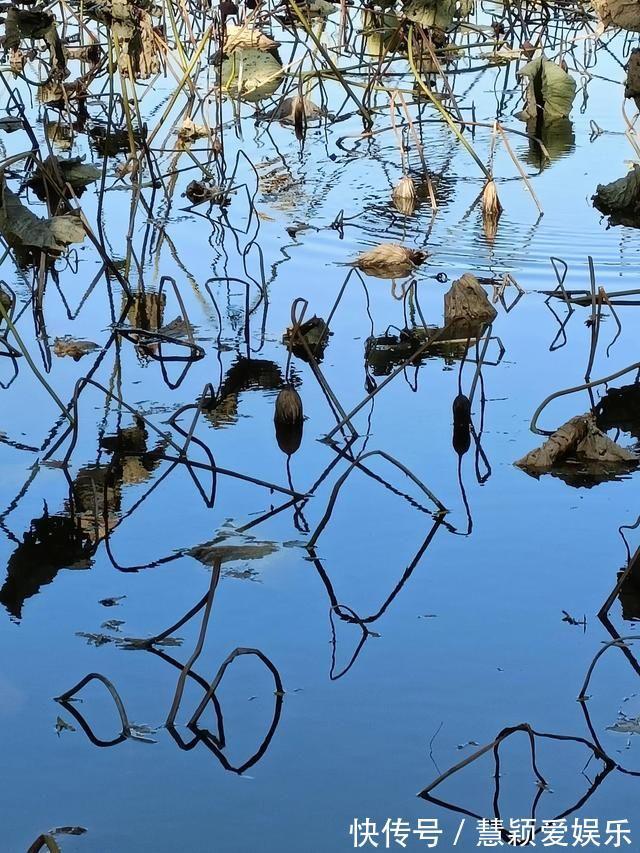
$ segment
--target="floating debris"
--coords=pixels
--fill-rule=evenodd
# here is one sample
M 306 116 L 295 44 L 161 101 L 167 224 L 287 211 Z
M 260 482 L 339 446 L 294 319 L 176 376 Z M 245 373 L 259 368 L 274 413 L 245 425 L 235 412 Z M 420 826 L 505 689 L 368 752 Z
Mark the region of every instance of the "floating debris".
M 92 341 L 78 340 L 67 336 L 63 338 L 55 338 L 53 350 L 58 357 L 71 357 L 74 361 L 78 361 L 87 354 L 96 350 L 99 346 Z
M 584 615 L 582 620 L 577 620 L 566 611 L 562 610 L 563 617 L 562 621 L 567 623 L 573 626 L 582 626 L 585 632 L 587 623 L 586 615 Z
M 109 620 L 101 624 L 101 628 L 116 632 L 120 631 L 120 627 L 125 624 L 124 620 L 114 619 Z
M 606 727 L 608 731 L 627 734 L 640 734 L 640 717 L 630 717 L 619 711 L 619 719 L 613 724 Z
M 141 650 L 148 649 L 153 646 L 166 647 L 180 647 L 183 643 L 183 638 L 168 636 L 161 639 L 151 638 L 151 639 L 128 637 L 118 638 L 116 641 L 118 647 L 124 650 Z
M 79 836 L 83 835 L 87 833 L 87 829 L 81 826 L 62 826 L 50 830 L 50 834 L 54 836 L 59 835 Z
M 187 185 L 185 192 L 186 197 L 194 204 L 200 204 L 204 202 L 209 202 L 223 206 L 230 204 L 230 198 L 223 188 L 215 184 L 202 181 L 194 180 Z
M 59 737 L 62 731 L 68 731 L 75 732 L 76 730 L 74 726 L 69 723 L 59 716 L 57 716 L 55 727 L 56 732 Z
M 87 640 L 87 644 L 98 647 L 114 642 L 114 637 L 102 633 L 84 632 L 76 632 L 76 636 L 82 637 Z
M 420 342 L 407 330 L 397 335 L 393 334 L 388 334 L 377 336 L 372 336 L 367 339 L 365 346 L 365 355 L 367 363 L 372 369 L 373 373 L 378 376 L 387 375 L 399 364 L 407 360 L 420 346 Z
M 407 276 L 426 260 L 429 255 L 426 251 L 408 248 L 399 244 L 389 243 L 383 243 L 370 250 L 363 252 L 353 261 L 353 265 L 369 275 L 382 278 L 396 278 Z
M 258 540 L 251 536 L 239 534 L 234 530 L 223 530 L 211 541 L 188 549 L 185 553 L 207 566 L 215 566 L 218 562 L 222 563 L 262 559 L 278 551 L 278 546 L 274 542 Z
M 305 361 L 310 361 L 309 350 L 316 361 L 321 363 L 331 332 L 323 319 L 314 315 L 313 317 L 296 327 L 288 327 L 283 336 L 283 342 L 293 354 Z
M 457 749 L 460 750 L 464 749 L 471 746 L 479 746 L 479 743 L 473 740 L 469 740 L 471 741 L 457 745 Z
M 299 126 L 302 121 L 306 122 L 319 119 L 326 115 L 326 111 L 314 103 L 310 98 L 299 95 L 291 97 L 286 97 L 278 104 L 274 110 L 264 113 L 263 118 L 271 120 L 276 120 L 284 124 L 291 124 Z
M 183 142 L 187 143 L 208 136 L 208 132 L 206 127 L 202 125 L 196 125 L 190 117 L 185 117 L 177 133 L 179 139 Z
M 540 474 L 562 470 L 563 466 L 573 467 L 575 473 L 586 480 L 592 479 L 598 481 L 617 477 L 622 473 L 635 469 L 640 462 L 640 456 L 619 445 L 598 429 L 594 415 L 590 413 L 573 417 L 554 432 L 541 447 L 531 451 L 514 464 L 537 478 Z
M 4 116 L 0 118 L 0 130 L 9 134 L 13 133 L 23 128 L 23 124 L 22 119 L 12 116 Z
M 111 607 L 119 605 L 120 602 L 126 598 L 126 595 L 121 595 L 121 596 L 105 598 L 101 600 L 99 600 L 99 604 L 105 607 Z

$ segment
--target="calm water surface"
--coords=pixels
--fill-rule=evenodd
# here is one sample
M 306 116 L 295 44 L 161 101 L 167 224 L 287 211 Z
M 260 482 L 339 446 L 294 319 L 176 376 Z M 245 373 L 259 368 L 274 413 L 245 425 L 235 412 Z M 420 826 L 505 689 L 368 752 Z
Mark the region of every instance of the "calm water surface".
M 527 735 L 517 732 L 500 746 L 499 807 L 503 819 L 530 817 L 534 799 L 537 819 L 629 819 L 639 850 L 637 738 L 611 729 L 620 712 L 635 720 L 640 712 L 635 661 L 614 647 L 598 661 L 586 705 L 576 701 L 588 666 L 604 641 L 634 634 L 640 609 L 613 603 L 610 632 L 596 617 L 628 557 L 618 528 L 637 519 L 637 475 L 583 489 L 549 476 L 534 480 L 512 464 L 542 440 L 528 429 L 535 407 L 551 392 L 583 382 L 591 345 L 590 308 L 577 308 L 565 326 L 566 343 L 541 291 L 556 287 L 550 255 L 567 261 L 567 287 L 589 289 L 588 255 L 594 258 L 597 284 L 611 291 L 638 286 L 640 246 L 634 229 L 609 227 L 589 202 L 597 184 L 620 177 L 633 155 L 621 116 L 623 43 L 620 38 L 581 76 L 582 46 L 568 62 L 580 88 L 568 128 L 541 172 L 524 136 L 509 137 L 545 211 L 541 219 L 503 145 L 498 144 L 494 168 L 504 212 L 494 241 L 487 241 L 477 203 L 483 176 L 427 107 L 422 138 L 431 174 L 441 176 L 435 220 L 426 201 L 412 218 L 393 212 L 389 195 L 402 170 L 393 132 L 362 140 L 360 119 L 311 126 L 302 149 L 290 126 L 254 124 L 254 105 L 241 104 L 235 130 L 231 104 L 225 104 L 227 152 L 243 148 L 261 178 L 241 159 L 237 178 L 256 193 L 253 214 L 244 191 L 236 192 L 224 218 L 180 197 L 196 173 L 180 172 L 170 208 L 160 193 L 134 208 L 130 184 L 115 181 L 110 159 L 102 222 L 112 258 L 129 257 L 130 285 L 155 294 L 162 276 L 174 277 L 203 355 L 177 384 L 186 362 L 159 363 L 111 331 L 120 307 L 120 288 L 89 287 L 102 262 L 89 241 L 77 249 L 77 266 L 48 281 L 44 302 L 48 341 L 68 334 L 96 342 L 100 348 L 79 361 L 53 356 L 46 380 L 67 403 L 79 378 L 89 375 L 117 397 L 89 385 L 79 394 L 74 447 L 52 399 L 21 358 L 18 376 L 3 393 L 0 502 L 5 576 L 0 594 L 0 727 L 2 734 L 1 851 L 23 852 L 39 833 L 64 824 L 86 827 L 86 835 L 59 838 L 64 850 L 86 853 L 304 851 L 323 853 L 352 850 L 352 820 L 437 818 L 446 850 L 467 815 L 457 849 L 476 850 L 475 815 L 494 818 L 495 766 L 491 751 L 446 780 L 433 794 L 461 812 L 421 799 L 416 793 L 507 727 L 527 722 L 535 731 L 571 739 L 535 738 L 537 765 L 549 788 L 537 787 Z M 302 445 L 289 459 L 278 447 L 273 427 L 274 401 L 288 369 L 283 337 L 295 298 L 308 299 L 307 314 L 328 318 L 355 254 L 389 238 L 433 253 L 415 275 L 421 308 L 430 325 L 442 323 L 443 294 L 464 271 L 490 279 L 510 272 L 526 292 L 507 313 L 518 292 L 508 287 L 493 327 L 491 341 L 472 407 L 483 454 L 470 450 L 460 462 L 451 444 L 451 404 L 458 392 L 459 360 L 433 357 L 399 375 L 355 416 L 352 455 L 373 450 L 362 471 L 322 439 L 337 421 L 310 364 L 294 356 L 290 368 L 306 414 Z M 367 394 L 365 341 L 405 324 L 403 301 L 394 298 L 389 280 L 352 276 L 335 311 L 321 373 L 346 412 Z M 227 670 L 199 725 L 226 742 L 221 750 L 186 727 L 203 696 L 202 685 L 188 678 L 173 731 L 164 727 L 182 667 L 196 646 L 203 611 L 173 632 L 182 644 L 131 650 L 121 639 L 153 637 L 181 619 L 208 592 L 214 560 L 200 546 L 217 538 L 225 559 L 196 673 L 209 683 L 234 648 L 258 649 L 280 674 L 284 696 L 261 657 L 238 656 Z M 182 406 L 192 406 L 177 421 L 187 433 L 207 382 L 225 399 L 217 410 L 200 414 L 192 434 L 211 450 L 218 467 L 263 481 L 266 485 L 219 473 L 213 507 L 204 502 L 212 473 L 165 460 L 176 452 L 148 426 L 143 455 L 129 456 L 103 492 L 110 437 L 135 426 L 130 406 L 180 446 L 185 438 L 169 420 Z M 455 81 L 461 103 L 481 121 L 516 127 L 520 86 L 497 67 Z M 640 318 L 635 307 L 617 307 L 622 333 L 606 309 L 591 376 L 611 374 L 636 360 Z M 0 274 L 18 295 L 19 331 L 42 372 L 46 366 L 30 309 L 30 277 L 8 256 Z M 139 737 L 120 738 L 121 720 L 105 686 L 94 679 L 65 708 L 54 700 L 92 672 L 114 684 Z M 540 423 L 549 430 L 590 407 L 584 392 L 555 400 Z M 70 516 L 70 488 L 93 553 L 70 553 L 60 528 Z M 375 451 L 384 451 L 410 470 L 450 510 L 444 518 L 405 472 Z M 95 224 L 99 195 L 94 183 L 81 198 L 88 220 Z M 177 296 L 167 284 L 163 323 L 181 314 Z M 293 506 L 269 484 L 311 495 Z M 620 769 L 610 769 L 592 753 L 593 736 Z M 486 157 L 491 131 L 479 127 L 473 144 Z M 20 134 L 2 138 L 9 154 L 29 146 Z M 462 389 L 468 394 L 476 368 L 470 359 L 462 371 Z M 151 91 L 147 98 L 158 116 L 169 95 Z M 70 153 L 97 158 L 80 134 Z M 193 442 L 188 457 L 206 466 L 204 447 Z M 414 145 L 408 159 L 417 180 L 421 167 Z M 329 84 L 330 104 L 340 107 L 342 92 Z M 2 383 L 12 379 L 10 360 L 2 358 Z M 286 228 L 303 223 L 316 226 L 291 237 Z M 35 104 L 32 115 L 38 139 L 45 139 Z M 344 231 L 328 228 L 343 209 Z M 637 438 L 621 432 L 618 441 L 629 447 Z M 590 141 L 593 121 L 606 132 Z M 587 626 L 562 621 L 565 612 Z M 407 849 L 427 849 L 414 837 Z

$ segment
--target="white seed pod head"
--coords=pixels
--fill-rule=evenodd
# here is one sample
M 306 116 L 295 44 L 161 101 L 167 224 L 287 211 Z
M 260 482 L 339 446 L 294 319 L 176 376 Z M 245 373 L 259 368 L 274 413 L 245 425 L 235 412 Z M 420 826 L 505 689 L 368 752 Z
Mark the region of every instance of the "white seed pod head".
M 496 185 L 494 180 L 490 178 L 485 185 L 482 197 L 482 205 L 483 215 L 485 218 L 490 217 L 496 219 L 499 217 L 503 209 L 498 196 Z
M 406 200 L 416 200 L 416 188 L 413 180 L 410 176 L 406 175 L 399 180 L 393 190 L 393 198 L 396 203 L 398 199 Z

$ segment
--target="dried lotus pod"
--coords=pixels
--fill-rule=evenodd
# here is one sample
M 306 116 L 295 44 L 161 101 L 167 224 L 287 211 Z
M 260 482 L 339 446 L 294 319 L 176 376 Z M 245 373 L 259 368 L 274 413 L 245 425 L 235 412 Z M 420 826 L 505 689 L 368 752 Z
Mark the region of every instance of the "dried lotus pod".
M 415 210 L 417 203 L 417 195 L 415 185 L 413 180 L 410 176 L 404 175 L 393 189 L 392 198 L 395 206 L 403 215 L 412 215 Z
M 299 394 L 291 385 L 287 385 L 277 394 L 274 417 L 276 440 L 280 449 L 289 457 L 297 451 L 301 444 L 303 431 L 303 410 L 302 401 Z
M 274 421 L 281 424 L 294 425 L 302 422 L 303 416 L 303 410 L 302 401 L 299 394 L 290 384 L 280 390 L 276 399 Z
M 498 222 L 503 209 L 498 196 L 495 180 L 491 179 L 486 184 L 482 196 L 482 210 L 484 230 L 486 236 L 489 241 L 493 241 L 496 235 Z

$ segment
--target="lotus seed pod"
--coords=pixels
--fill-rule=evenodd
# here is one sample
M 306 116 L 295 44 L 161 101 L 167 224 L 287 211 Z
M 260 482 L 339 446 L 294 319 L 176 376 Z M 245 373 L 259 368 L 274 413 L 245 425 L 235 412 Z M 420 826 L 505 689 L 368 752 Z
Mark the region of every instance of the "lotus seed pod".
M 292 425 L 301 423 L 303 418 L 303 410 L 302 401 L 297 391 L 290 384 L 280 391 L 276 399 L 274 420 L 277 424 Z

